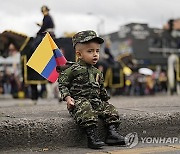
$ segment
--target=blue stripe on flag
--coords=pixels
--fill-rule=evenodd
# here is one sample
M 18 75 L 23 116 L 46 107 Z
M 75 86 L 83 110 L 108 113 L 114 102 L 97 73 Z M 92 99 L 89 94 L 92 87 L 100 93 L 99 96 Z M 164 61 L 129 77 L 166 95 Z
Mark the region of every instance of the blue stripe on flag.
M 55 58 L 57 58 L 63 56 L 63 55 L 60 50 L 61 49 L 57 49 L 53 50 L 53 51 Z
M 52 57 L 44 69 L 41 74 L 43 77 L 48 78 L 56 66 L 56 61 L 54 56 L 52 56 Z

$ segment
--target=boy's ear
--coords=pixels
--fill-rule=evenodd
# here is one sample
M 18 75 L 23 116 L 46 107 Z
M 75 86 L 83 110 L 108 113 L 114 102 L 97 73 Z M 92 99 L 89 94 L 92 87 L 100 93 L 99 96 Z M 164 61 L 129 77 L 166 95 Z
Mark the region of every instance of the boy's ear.
M 81 58 L 81 52 L 77 50 L 76 52 L 76 56 L 79 58 Z

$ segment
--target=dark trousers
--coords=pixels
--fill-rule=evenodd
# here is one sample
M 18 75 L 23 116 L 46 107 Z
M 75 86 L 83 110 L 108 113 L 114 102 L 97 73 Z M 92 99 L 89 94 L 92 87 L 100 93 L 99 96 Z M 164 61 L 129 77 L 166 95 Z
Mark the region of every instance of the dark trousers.
M 31 99 L 33 100 L 37 100 L 38 98 L 38 92 L 37 85 L 31 85 Z
M 35 51 L 38 46 L 41 42 L 44 36 L 40 35 L 36 35 L 38 36 L 34 39 L 33 43 L 33 47 L 31 48 L 33 48 L 32 51 Z

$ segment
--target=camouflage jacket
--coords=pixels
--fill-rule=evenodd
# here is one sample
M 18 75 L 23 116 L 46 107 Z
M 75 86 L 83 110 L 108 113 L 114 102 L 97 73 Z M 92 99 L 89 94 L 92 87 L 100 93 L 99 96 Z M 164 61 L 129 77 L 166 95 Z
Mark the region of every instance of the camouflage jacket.
M 102 101 L 106 101 L 110 98 L 104 86 L 104 80 L 102 72 L 93 66 L 91 65 L 86 64 L 84 61 L 78 61 L 78 62 L 74 64 L 70 67 L 63 71 L 59 76 L 58 83 L 59 81 L 59 90 L 63 101 L 66 96 L 70 96 L 75 99 L 77 99 L 80 97 L 84 97 L 88 99 L 96 98 L 102 100 Z

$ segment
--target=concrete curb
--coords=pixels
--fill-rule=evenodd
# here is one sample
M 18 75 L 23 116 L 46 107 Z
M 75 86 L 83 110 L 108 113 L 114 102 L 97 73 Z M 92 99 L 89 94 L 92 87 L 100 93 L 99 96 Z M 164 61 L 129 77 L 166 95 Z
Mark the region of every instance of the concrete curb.
M 9 120 L 3 119 L 0 124 L 0 147 L 1 149 L 9 147 L 35 147 L 58 146 L 71 146 L 86 145 L 86 137 L 83 131 L 77 127 L 72 118 L 68 114 L 64 116 L 67 118 L 54 117 L 52 118 L 31 119 L 21 118 L 7 119 Z M 156 113 L 148 113 L 126 114 L 121 114 L 121 124 L 119 130 L 123 135 L 137 131 L 138 137 L 178 137 L 180 134 L 180 128 L 179 130 L 180 122 L 180 112 L 176 112 L 166 113 L 154 112 Z M 103 126 L 101 120 L 99 129 L 100 135 L 102 139 L 105 134 L 105 130 Z

